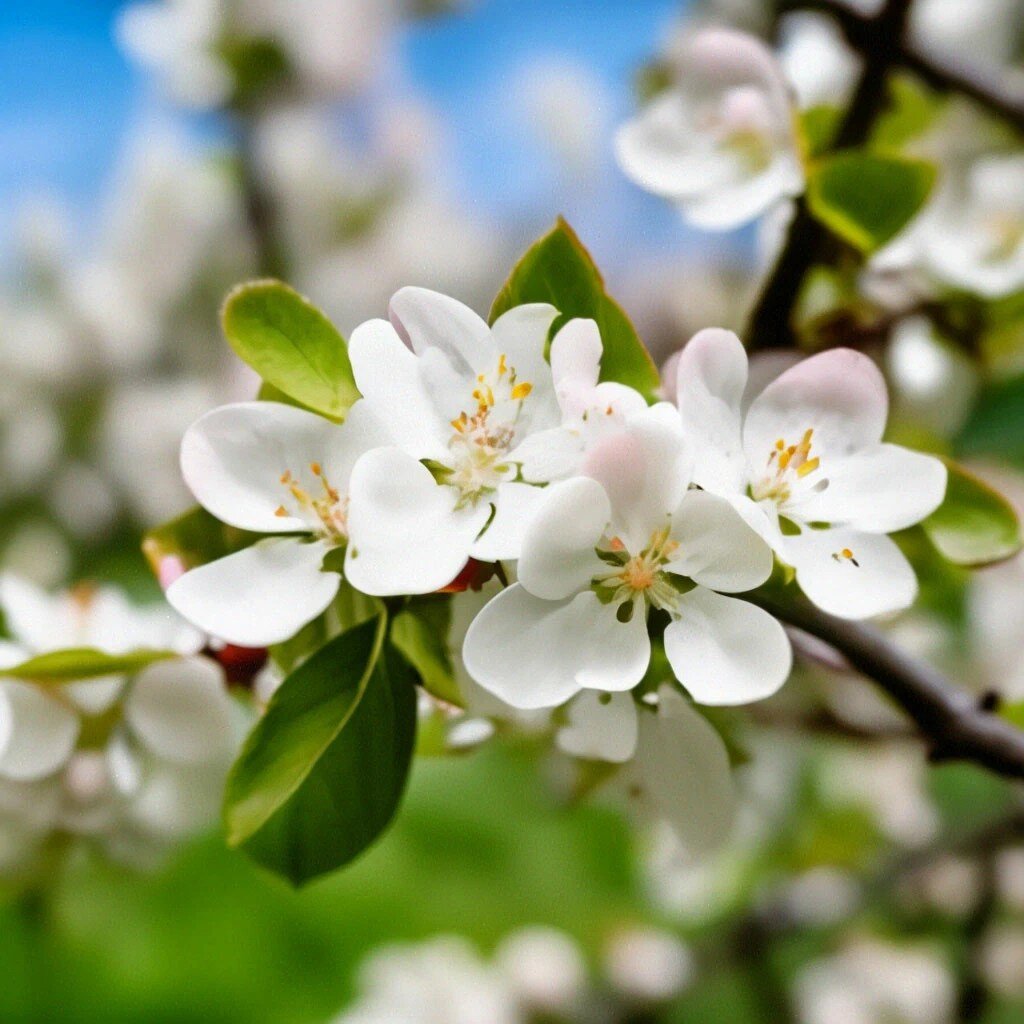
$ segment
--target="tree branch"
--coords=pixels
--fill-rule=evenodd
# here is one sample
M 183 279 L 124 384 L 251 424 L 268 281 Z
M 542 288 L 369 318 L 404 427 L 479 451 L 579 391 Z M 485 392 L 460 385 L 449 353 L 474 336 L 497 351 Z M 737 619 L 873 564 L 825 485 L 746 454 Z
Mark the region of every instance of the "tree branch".
M 795 345 L 791 318 L 803 282 L 830 235 L 811 214 L 802 198 L 797 204 L 782 252 L 752 312 L 748 328 L 748 348 L 752 351 L 773 347 L 789 347 Z M 834 150 L 860 145 L 869 137 L 872 126 L 886 103 L 888 70 L 899 61 L 908 18 L 913 0 L 887 0 L 881 11 L 873 17 L 860 18 L 858 22 L 867 38 L 861 41 L 865 59 L 849 106 L 829 147 Z M 789 5 L 779 3 L 780 13 Z
M 287 260 L 279 229 L 275 202 L 265 187 L 256 159 L 254 132 L 254 115 L 246 112 L 236 114 L 237 148 L 241 177 L 242 193 L 245 212 L 256 253 L 257 270 L 261 276 L 282 279 L 287 279 Z
M 1024 779 L 1024 734 L 1003 719 L 982 708 L 976 699 L 954 686 L 936 669 L 911 657 L 891 642 L 885 634 L 872 625 L 841 619 L 823 612 L 801 596 L 782 596 L 776 591 L 765 590 L 742 595 L 783 621 L 825 641 L 846 657 L 851 666 L 872 679 L 894 699 L 914 722 L 929 744 L 929 758 L 934 761 L 964 760 L 972 762 L 1009 778 Z

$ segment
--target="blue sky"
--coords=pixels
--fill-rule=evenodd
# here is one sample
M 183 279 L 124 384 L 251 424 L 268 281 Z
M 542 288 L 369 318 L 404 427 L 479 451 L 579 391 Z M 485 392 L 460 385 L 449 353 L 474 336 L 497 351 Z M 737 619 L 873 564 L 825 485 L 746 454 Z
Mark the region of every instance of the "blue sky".
M 536 59 L 580 61 L 601 81 L 611 125 L 631 109 L 630 83 L 637 66 L 650 56 L 682 4 L 677 0 L 478 0 L 467 13 L 410 27 L 400 44 L 400 62 L 412 84 L 426 92 L 450 126 L 456 189 L 466 201 L 502 216 L 513 215 L 546 187 L 537 151 L 514 117 L 514 90 L 523 68 Z M 5 0 L 0 6 L 0 245 L 12 211 L 25 196 L 45 192 L 63 196 L 85 222 L 133 125 L 154 114 L 155 96 L 142 75 L 125 61 L 113 42 L 113 20 L 122 3 L 117 0 Z M 614 236 L 627 220 L 641 232 L 667 238 L 682 230 L 661 205 L 617 182 L 613 184 L 618 219 L 595 218 L 595 230 Z M 595 212 L 580 210 L 585 220 Z

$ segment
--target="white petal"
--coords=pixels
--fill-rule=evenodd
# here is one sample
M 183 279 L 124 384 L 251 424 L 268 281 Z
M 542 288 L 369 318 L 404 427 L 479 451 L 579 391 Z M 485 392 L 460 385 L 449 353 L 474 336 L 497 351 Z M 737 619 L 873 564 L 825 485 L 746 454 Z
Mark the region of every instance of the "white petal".
M 18 681 L 8 680 L 0 682 L 0 737 L 6 735 L 6 741 L 0 748 L 0 776 L 19 781 L 37 780 L 52 774 L 64 765 L 75 748 L 80 728 L 79 718 L 75 713 L 34 685 Z
M 720 846 L 729 835 L 734 820 L 736 799 L 727 750 L 719 734 L 684 698 L 669 687 L 663 685 L 659 692 L 658 714 L 645 710 L 640 711 L 639 736 L 636 754 L 636 771 L 644 802 L 670 824 L 686 850 L 693 855 L 707 854 Z
M 532 303 L 513 307 L 497 319 L 491 328 L 491 343 L 498 353 L 506 355 L 506 364 L 515 369 L 518 380 L 531 383 L 534 389 L 530 397 L 534 397 L 540 392 L 552 390 L 552 369 L 545 359 L 548 335 L 555 318 L 559 315 L 554 306 L 542 303 Z
M 378 596 L 430 593 L 450 583 L 466 563 L 475 540 L 491 514 L 488 504 L 456 510 L 458 494 L 454 488 L 438 484 L 423 464 L 397 448 L 379 448 L 363 456 L 356 465 L 350 481 L 349 542 L 345 565 L 346 578 L 360 591 Z
M 637 745 L 638 726 L 636 705 L 630 693 L 601 693 L 591 690 L 584 690 L 568 706 L 567 715 L 568 723 L 557 732 L 556 741 L 559 748 L 574 757 L 620 763 L 627 761 L 632 757 Z
M 751 590 L 766 581 L 774 565 L 772 551 L 765 542 L 744 520 L 730 503 L 705 491 L 692 490 L 686 494 L 672 518 L 672 537 L 681 547 L 666 566 L 667 570 L 688 577 L 701 586 L 729 593 Z
M 216 408 L 199 419 L 185 432 L 181 448 L 181 466 L 185 481 L 199 502 L 219 519 L 240 528 L 265 533 L 308 531 L 308 523 L 297 515 L 277 516 L 276 511 L 283 506 L 293 514 L 296 510 L 287 486 L 280 479 L 287 470 L 300 479 L 309 475 L 310 463 L 328 464 L 331 451 L 345 444 L 343 428 L 308 411 L 275 402 L 246 402 Z
M 827 489 L 813 494 L 800 504 L 799 511 L 804 520 L 850 525 L 855 529 L 875 533 L 888 533 L 914 525 L 932 513 L 941 504 L 945 494 L 947 478 L 946 468 L 939 459 L 892 444 L 882 444 L 829 464 Z
M 646 545 L 652 532 L 663 527 L 685 493 L 691 479 L 691 460 L 684 442 L 677 412 L 669 403 L 660 403 L 630 419 L 625 429 L 600 440 L 587 452 L 582 469 L 583 474 L 599 481 L 607 492 L 612 512 L 612 526 L 620 535 L 630 553 L 637 553 Z
M 557 391 L 569 385 L 575 388 L 593 388 L 598 384 L 603 345 L 597 323 L 593 319 L 575 318 L 566 323 L 558 332 L 552 342 L 550 352 L 550 362 L 552 375 Z
M 260 542 L 226 557 L 189 571 L 173 583 L 167 592 L 168 601 L 181 615 L 211 635 L 240 646 L 261 647 L 289 639 L 303 626 L 325 610 L 337 592 L 341 579 L 337 573 L 320 571 L 323 558 L 331 548 L 320 542 L 304 543 L 295 538 L 277 538 Z
M 142 671 L 134 680 L 125 704 L 125 714 L 129 726 L 150 751 L 161 759 L 177 763 L 221 763 L 230 758 L 234 748 L 232 710 L 222 670 L 211 659 L 192 657 L 155 663 Z
M 829 461 L 878 444 L 881 440 L 887 418 L 888 400 L 884 379 L 876 366 L 867 356 L 849 349 L 834 349 L 809 358 L 782 374 L 751 403 L 744 427 L 744 447 L 750 465 L 759 471 L 764 466 L 777 440 L 782 439 L 788 444 L 797 444 L 807 429 L 813 429 L 812 454 L 820 454 L 822 461 L 821 475 L 828 476 Z
M 913 603 L 917 593 L 917 582 L 913 569 L 896 544 L 886 536 L 839 528 L 828 530 L 806 530 L 801 535 L 786 538 L 789 558 L 796 569 L 797 581 L 808 598 L 825 611 L 844 618 L 861 619 L 905 609 Z M 850 550 L 857 564 L 842 555 L 843 550 Z
M 471 556 L 481 561 L 495 561 L 519 558 L 522 547 L 524 530 L 544 497 L 546 489 L 519 482 L 510 482 L 499 485 L 494 496 L 495 514 L 482 535 L 474 543 L 471 550 Z
M 386 321 L 377 319 L 362 324 L 353 331 L 349 344 L 349 354 L 357 387 L 377 417 L 385 423 L 395 443 L 417 457 L 438 457 L 444 454 L 446 440 L 452 429 L 444 422 L 424 385 L 418 359 L 403 342 L 393 326 Z
M 34 583 L 11 574 L 4 574 L 0 579 L 0 602 L 8 629 L 13 636 L 31 651 L 36 653 L 62 647 L 70 647 L 78 645 L 76 622 L 73 617 L 71 602 L 48 594 Z M 24 660 L 25 655 L 17 660 Z
M 499 593 L 476 617 L 468 630 L 462 653 L 467 672 L 483 687 L 511 706 L 525 710 L 557 706 L 583 688 L 617 691 L 632 689 L 642 678 L 649 664 L 650 648 L 644 615 L 638 610 L 629 624 L 617 622 L 615 608 L 601 604 L 590 590 L 563 601 L 546 601 L 534 596 L 518 583 Z
M 111 708 L 120 696 L 126 679 L 121 675 L 113 675 L 99 677 L 63 684 L 62 692 L 79 710 L 88 715 L 99 715 Z
M 721 494 L 743 491 L 748 483 L 746 462 L 742 442 L 741 404 L 748 377 L 747 355 L 739 338 L 732 332 L 713 328 L 698 332 L 680 353 L 677 369 L 676 397 L 685 436 L 694 456 L 694 482 L 706 489 Z
M 584 451 L 584 437 L 580 430 L 567 427 L 557 427 L 546 430 L 541 430 L 531 434 L 510 453 L 509 461 L 520 463 L 523 478 L 532 482 L 544 483 L 564 478 L 577 472 L 582 462 Z
M 490 331 L 486 323 L 471 309 L 453 298 L 424 288 L 406 287 L 395 293 L 390 302 L 389 313 L 391 321 L 402 336 L 407 339 L 415 354 L 421 354 L 431 347 L 438 348 L 447 354 L 457 369 L 475 373 L 489 367 L 497 355 L 490 341 Z
M 594 551 L 608 526 L 610 511 L 609 500 L 603 487 L 595 480 L 579 477 L 549 486 L 524 534 L 521 556 L 518 566 L 518 580 L 535 596 L 549 600 L 558 600 L 569 597 L 589 585 L 592 578 L 605 567 Z
M 776 692 L 788 677 L 792 661 L 791 647 L 782 626 L 767 612 L 740 599 L 725 597 L 700 587 L 679 598 L 679 617 L 667 626 L 664 637 L 666 654 L 676 676 L 697 702 L 710 705 L 736 705 L 760 700 Z
M 791 153 L 785 152 L 780 154 L 764 172 L 752 177 L 744 177 L 734 182 L 696 196 L 679 200 L 679 205 L 687 221 L 696 227 L 709 231 L 726 231 L 740 226 L 762 215 L 782 200 L 800 194 L 804 187 L 804 179 L 798 163 Z

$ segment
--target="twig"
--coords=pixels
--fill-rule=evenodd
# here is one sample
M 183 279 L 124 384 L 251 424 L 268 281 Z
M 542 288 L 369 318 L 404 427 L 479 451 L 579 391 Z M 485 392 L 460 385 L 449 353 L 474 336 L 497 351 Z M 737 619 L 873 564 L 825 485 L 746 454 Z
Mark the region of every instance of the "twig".
M 937 762 L 955 760 L 971 761 L 1003 776 L 1024 780 L 1024 734 L 1003 719 L 982 708 L 972 696 L 952 685 L 938 670 L 913 658 L 891 642 L 883 632 L 869 624 L 841 619 L 823 612 L 801 596 L 780 596 L 777 591 L 764 590 L 742 595 L 782 620 L 828 643 L 841 653 L 853 667 L 879 684 L 911 718 L 928 742 L 930 759 Z
M 748 330 L 748 347 L 752 351 L 773 347 L 789 347 L 795 344 L 792 323 L 792 316 L 804 279 L 829 238 L 829 234 L 812 215 L 804 201 L 799 200 L 782 251 L 751 314 Z M 876 16 L 861 19 L 861 25 L 871 39 L 863 41 L 864 62 L 849 106 L 829 148 L 838 149 L 856 146 L 866 141 L 876 119 L 886 103 L 888 70 L 899 61 L 908 18 L 913 0 L 888 0 Z

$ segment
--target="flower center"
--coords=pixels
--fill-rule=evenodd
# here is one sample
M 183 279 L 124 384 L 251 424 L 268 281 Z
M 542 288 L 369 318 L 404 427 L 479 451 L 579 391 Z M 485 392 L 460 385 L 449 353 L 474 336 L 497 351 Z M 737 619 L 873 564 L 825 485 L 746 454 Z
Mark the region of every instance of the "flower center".
M 286 470 L 280 478 L 280 483 L 286 488 L 295 513 L 283 504 L 274 513 L 280 517 L 288 517 L 294 514 L 308 522 L 313 532 L 319 537 L 336 545 L 344 544 L 348 540 L 347 521 L 348 499 L 330 484 L 318 462 L 309 463 L 309 470 L 321 485 L 322 493 L 318 495 L 312 494 L 302 487 L 290 471 Z
M 717 106 L 706 110 L 698 122 L 698 128 L 711 136 L 720 150 L 730 153 L 747 174 L 757 174 L 771 165 L 773 152 L 770 140 L 771 114 L 765 99 L 757 90 L 745 86 L 728 91 Z
M 793 488 L 796 483 L 820 471 L 820 457 L 811 456 L 813 428 L 807 428 L 798 444 L 788 446 L 782 437 L 776 441 L 767 459 L 765 475 L 751 487 L 751 494 L 755 501 L 770 500 L 781 506 L 789 502 L 793 495 Z M 826 478 L 819 478 L 813 484 L 814 490 L 822 490 L 829 484 Z
M 596 550 L 598 555 L 610 568 L 591 579 L 591 588 L 603 603 L 620 605 L 626 622 L 631 617 L 635 599 L 642 598 L 653 607 L 672 612 L 676 610 L 680 588 L 670 573 L 663 568 L 678 550 L 678 542 L 670 538 L 670 527 L 666 526 L 652 534 L 646 546 L 637 555 L 631 555 L 617 536 Z
M 439 474 L 440 481 L 454 487 L 460 492 L 459 507 L 475 504 L 513 474 L 514 467 L 506 458 L 514 443 L 517 423 L 525 401 L 533 389 L 532 383 L 518 380 L 515 369 L 508 364 L 506 354 L 501 354 L 492 370 L 477 375 L 471 395 L 475 404 L 470 412 L 464 410 L 451 422 L 454 432 L 449 441 L 450 458 Z

